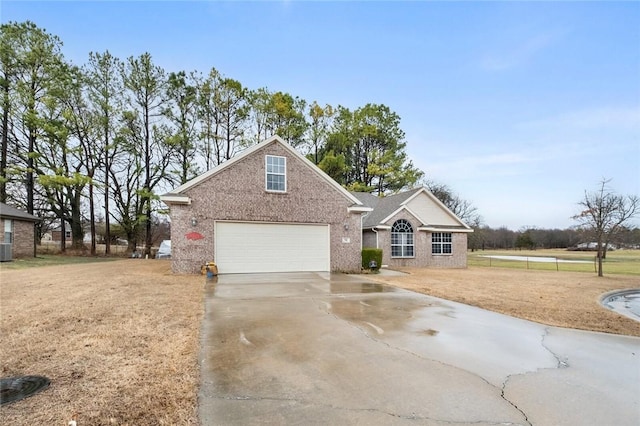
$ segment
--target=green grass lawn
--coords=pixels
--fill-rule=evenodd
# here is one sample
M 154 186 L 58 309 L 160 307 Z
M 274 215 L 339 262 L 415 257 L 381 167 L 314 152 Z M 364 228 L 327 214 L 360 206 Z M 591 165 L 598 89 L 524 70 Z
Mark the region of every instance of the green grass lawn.
M 473 252 L 468 252 L 468 265 L 473 266 L 541 270 L 553 270 L 591 273 L 596 274 L 595 263 L 595 252 L 575 251 L 569 251 L 561 249 L 543 249 L 541 250 L 481 250 Z M 607 257 L 603 261 L 603 271 L 605 275 L 610 274 L 640 275 L 640 250 L 615 250 L 607 253 Z M 546 263 L 529 261 L 492 259 L 484 256 L 494 256 L 496 255 L 507 256 L 544 257 L 553 257 L 558 259 L 586 261 L 590 263 L 564 263 L 558 262 Z
M 117 260 L 122 258 L 110 257 L 98 257 L 76 256 L 48 255 L 41 254 L 34 258 L 27 258 L 15 259 L 10 262 L 4 262 L 0 263 L 0 270 L 7 270 L 22 269 L 34 267 L 58 265 L 84 263 L 103 262 Z

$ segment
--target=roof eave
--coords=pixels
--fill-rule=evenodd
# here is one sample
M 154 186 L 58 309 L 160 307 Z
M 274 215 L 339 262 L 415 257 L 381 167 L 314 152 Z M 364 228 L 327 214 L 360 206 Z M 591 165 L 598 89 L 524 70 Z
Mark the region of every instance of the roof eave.
M 417 227 L 418 231 L 437 232 L 442 232 L 469 233 L 473 233 L 474 231 L 475 230 L 469 228 L 441 227 L 425 226 Z
M 355 205 L 357 206 L 352 206 L 348 207 L 348 211 L 350 212 L 359 213 L 364 213 L 373 211 L 373 208 L 362 205 Z
M 190 205 L 191 203 L 191 198 L 187 196 L 174 194 L 166 194 L 161 196 L 160 195 L 160 200 L 164 202 L 166 204 L 173 204 Z

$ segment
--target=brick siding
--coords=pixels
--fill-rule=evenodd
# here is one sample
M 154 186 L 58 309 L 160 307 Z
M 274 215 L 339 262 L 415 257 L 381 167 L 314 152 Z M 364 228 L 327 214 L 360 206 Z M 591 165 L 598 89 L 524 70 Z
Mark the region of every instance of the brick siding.
M 332 271 L 359 271 L 361 262 L 361 213 L 349 213 L 347 209 L 353 204 L 307 165 L 285 148 L 276 143 L 271 143 L 185 191 L 184 195 L 191 197 L 191 205 L 171 205 L 172 270 L 177 273 L 196 273 L 204 263 L 214 259 L 214 222 L 220 220 L 322 224 L 330 224 L 330 265 Z M 287 157 L 286 171 L 287 193 L 274 193 L 265 191 L 265 154 Z M 199 232 L 205 238 L 197 240 L 188 240 L 185 235 L 191 232 Z M 192 217 L 197 219 L 196 227 L 191 224 Z M 348 238 L 349 243 L 344 243 L 342 238 Z
M 29 221 L 23 221 L 15 219 L 11 219 L 13 223 L 13 233 L 12 258 L 30 257 L 34 257 L 34 223 Z M 4 243 L 4 233 L 5 219 L 0 219 L 0 242 Z
M 466 268 L 467 264 L 467 233 L 452 233 L 452 255 L 433 255 L 431 252 L 431 243 L 432 233 L 425 231 L 418 231 L 417 229 L 421 222 L 404 209 L 384 224 L 391 226 L 398 220 L 403 219 L 407 220 L 413 228 L 414 232 L 414 257 L 410 258 L 393 258 L 391 255 L 391 230 L 378 230 L 378 242 L 379 246 L 383 251 L 383 264 L 392 267 L 431 267 L 454 268 Z M 375 247 L 375 239 L 365 238 L 365 247 Z

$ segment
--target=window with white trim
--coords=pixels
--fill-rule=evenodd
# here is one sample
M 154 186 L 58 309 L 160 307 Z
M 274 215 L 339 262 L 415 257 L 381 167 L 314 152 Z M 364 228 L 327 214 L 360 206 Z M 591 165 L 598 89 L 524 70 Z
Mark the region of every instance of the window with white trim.
M 409 222 L 403 219 L 400 219 L 393 224 L 391 232 L 391 253 L 392 257 L 401 258 L 410 258 L 414 257 L 414 240 L 413 229 Z
M 275 156 L 267 155 L 265 160 L 266 162 L 266 191 L 282 192 L 286 192 L 286 157 Z
M 432 254 L 452 254 L 452 233 L 432 233 Z
M 5 219 L 4 222 L 4 243 L 13 243 L 13 221 L 10 219 Z

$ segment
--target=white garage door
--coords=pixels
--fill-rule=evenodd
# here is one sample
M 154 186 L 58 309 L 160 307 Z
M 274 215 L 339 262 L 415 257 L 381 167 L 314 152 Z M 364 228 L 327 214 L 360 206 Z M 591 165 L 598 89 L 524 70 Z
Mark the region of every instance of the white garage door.
M 330 271 L 329 248 L 329 225 L 319 225 L 281 224 L 248 222 L 215 222 L 215 260 L 220 273 L 292 272 L 305 271 Z

